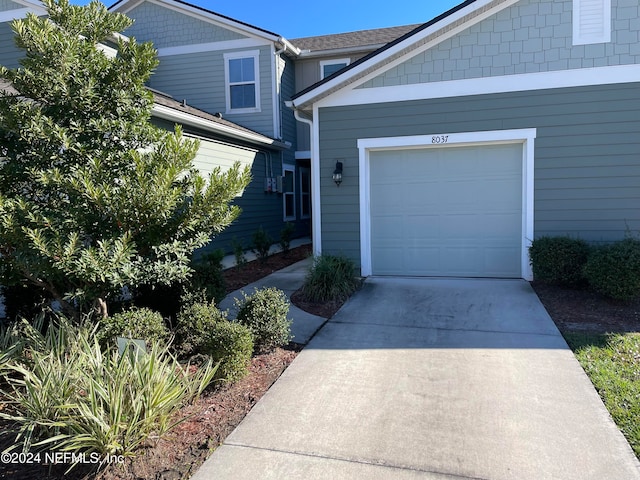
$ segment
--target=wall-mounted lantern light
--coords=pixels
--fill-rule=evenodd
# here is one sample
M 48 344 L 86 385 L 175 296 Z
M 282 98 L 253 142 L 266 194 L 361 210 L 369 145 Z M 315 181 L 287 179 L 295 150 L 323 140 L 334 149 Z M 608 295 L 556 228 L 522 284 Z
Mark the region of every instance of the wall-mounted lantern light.
M 336 184 L 338 188 L 342 181 L 343 163 L 337 160 L 335 169 L 332 176 L 333 180 Z

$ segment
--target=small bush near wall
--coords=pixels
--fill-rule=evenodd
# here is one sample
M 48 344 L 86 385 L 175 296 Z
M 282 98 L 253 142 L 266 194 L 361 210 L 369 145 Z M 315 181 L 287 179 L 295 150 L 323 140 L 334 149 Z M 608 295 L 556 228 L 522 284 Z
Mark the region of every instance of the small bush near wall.
M 206 344 L 203 351 L 210 356 L 214 363 L 220 362 L 216 374 L 216 378 L 231 382 L 236 381 L 244 377 L 247 373 L 254 347 L 252 333 L 248 328 L 241 324 L 224 320 L 214 324 L 208 335 Z
M 530 260 L 535 280 L 559 285 L 572 286 L 580 284 L 584 281 L 583 270 L 589 254 L 589 245 L 583 240 L 566 237 L 547 237 L 539 238 L 533 241 L 529 251 Z
M 249 296 L 243 293 L 244 298 L 237 302 L 238 309 L 237 321 L 249 328 L 253 335 L 256 350 L 269 350 L 287 344 L 291 338 L 290 326 L 291 322 L 287 317 L 289 310 L 290 304 L 285 294 L 276 288 L 255 289 L 253 294 Z
M 201 289 L 205 291 L 209 300 L 220 302 L 226 295 L 226 283 L 222 271 L 222 261 L 224 257 L 224 251 L 219 249 L 204 255 L 197 261 L 192 264 L 194 271 L 191 283 L 194 288 L 199 290 Z
M 170 334 L 165 325 L 164 320 L 161 314 L 146 308 L 134 308 L 103 319 L 101 322 L 97 335 L 101 345 L 106 346 L 110 345 L 115 346 L 116 338 L 118 336 L 144 340 L 149 345 L 154 343 L 158 343 L 162 345 L 166 344 L 169 338 Z
M 179 357 L 187 358 L 195 354 L 203 353 L 208 340 L 208 337 L 215 327 L 216 323 L 228 320 L 225 312 L 219 310 L 216 306 L 214 302 L 209 302 L 203 293 L 199 294 L 193 294 L 185 298 L 184 305 L 178 315 L 176 320 L 175 341 L 175 349 Z
M 264 263 L 268 259 L 270 247 L 272 246 L 273 240 L 271 236 L 260 226 L 258 230 L 254 232 L 253 237 L 253 245 L 252 250 L 256 255 L 259 260 Z
M 594 248 L 585 267 L 584 272 L 591 288 L 611 298 L 626 301 L 640 297 L 640 240 L 626 239 L 625 240 L 603 247 Z
M 306 278 L 302 288 L 302 292 L 305 298 L 310 301 L 315 302 L 344 301 L 359 287 L 360 281 L 355 275 L 355 265 L 353 261 L 343 256 L 323 255 L 315 258 L 312 266 Z

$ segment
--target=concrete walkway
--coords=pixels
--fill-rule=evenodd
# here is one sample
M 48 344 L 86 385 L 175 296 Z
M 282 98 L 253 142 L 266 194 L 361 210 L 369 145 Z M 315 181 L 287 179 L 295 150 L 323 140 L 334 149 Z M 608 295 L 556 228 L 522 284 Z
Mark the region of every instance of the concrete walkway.
M 620 432 L 614 425 L 600 399 L 527 282 L 512 280 L 475 280 L 372 278 L 318 333 L 238 427 L 194 476 L 194 480 L 291 479 L 345 479 L 626 480 L 640 479 L 640 465 Z
M 229 318 L 235 318 L 237 311 L 235 307 L 235 299 L 242 299 L 242 291 L 249 295 L 257 288 L 272 287 L 280 289 L 289 297 L 303 285 L 304 279 L 314 259 L 309 258 L 296 263 L 231 293 L 219 305 L 220 309 L 229 310 Z M 307 344 L 312 336 L 325 323 L 326 319 L 308 313 L 291 304 L 288 316 L 292 321 L 291 330 L 294 342 L 303 344 Z

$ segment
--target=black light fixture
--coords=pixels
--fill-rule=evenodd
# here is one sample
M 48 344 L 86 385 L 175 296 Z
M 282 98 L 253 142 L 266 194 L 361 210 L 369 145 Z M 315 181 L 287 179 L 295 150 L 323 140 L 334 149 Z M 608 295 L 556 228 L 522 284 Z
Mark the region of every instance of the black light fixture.
M 338 188 L 342 181 L 343 163 L 337 160 L 335 169 L 332 176 L 333 180 L 336 184 Z

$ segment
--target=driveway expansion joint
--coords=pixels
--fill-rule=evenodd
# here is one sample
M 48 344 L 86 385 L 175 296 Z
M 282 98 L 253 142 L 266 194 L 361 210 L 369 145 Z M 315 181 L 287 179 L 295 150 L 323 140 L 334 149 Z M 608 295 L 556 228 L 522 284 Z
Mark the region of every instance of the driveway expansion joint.
M 390 464 L 386 463 L 338 457 L 331 456 L 306 452 L 302 452 L 255 446 L 241 443 L 225 442 L 223 446 L 242 448 L 280 453 L 291 455 L 330 460 L 364 465 L 368 466 L 386 468 L 396 470 L 401 470 L 442 476 L 442 480 L 448 479 L 453 480 L 492 480 L 487 478 L 455 474 L 432 470 L 428 470 L 417 468 Z

